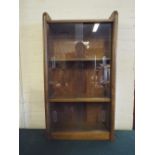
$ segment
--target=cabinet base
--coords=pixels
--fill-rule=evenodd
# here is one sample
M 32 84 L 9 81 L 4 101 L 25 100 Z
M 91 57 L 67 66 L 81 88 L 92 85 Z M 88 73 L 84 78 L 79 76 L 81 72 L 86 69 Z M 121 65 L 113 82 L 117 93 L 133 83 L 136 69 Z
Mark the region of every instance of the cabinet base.
M 68 140 L 110 140 L 110 132 L 106 131 L 76 131 L 68 132 L 64 131 L 66 132 L 52 132 L 49 136 L 49 138 L 53 139 Z

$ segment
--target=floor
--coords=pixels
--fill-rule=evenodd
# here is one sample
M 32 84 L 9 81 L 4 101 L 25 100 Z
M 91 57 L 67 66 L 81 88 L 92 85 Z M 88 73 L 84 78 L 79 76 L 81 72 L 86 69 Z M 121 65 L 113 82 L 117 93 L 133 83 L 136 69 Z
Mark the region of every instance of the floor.
M 46 135 L 44 130 L 32 129 L 20 129 L 19 134 L 20 134 L 19 139 L 19 155 L 134 155 L 135 153 L 135 132 L 133 131 L 117 131 L 115 132 L 115 136 L 116 138 L 114 142 L 104 141 L 61 141 L 51 140 L 47 139 Z

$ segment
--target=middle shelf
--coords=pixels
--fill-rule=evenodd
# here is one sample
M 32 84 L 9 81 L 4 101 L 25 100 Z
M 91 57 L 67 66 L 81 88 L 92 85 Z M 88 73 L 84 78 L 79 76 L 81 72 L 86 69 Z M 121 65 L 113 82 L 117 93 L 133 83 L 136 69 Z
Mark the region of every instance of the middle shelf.
M 77 102 L 88 102 L 92 103 L 97 102 L 105 102 L 110 103 L 111 102 L 111 98 L 55 98 L 51 99 L 48 99 L 48 102 L 61 102 L 59 103 L 66 102 L 74 102 L 72 103 Z

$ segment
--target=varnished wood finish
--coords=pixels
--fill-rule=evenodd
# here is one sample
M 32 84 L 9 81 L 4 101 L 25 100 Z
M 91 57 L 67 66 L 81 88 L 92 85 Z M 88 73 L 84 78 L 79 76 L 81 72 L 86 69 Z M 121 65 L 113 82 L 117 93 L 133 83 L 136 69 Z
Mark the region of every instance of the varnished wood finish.
M 103 22 L 104 23 L 110 23 L 114 21 L 111 19 L 101 19 L 95 20 L 97 19 L 92 20 L 94 19 L 88 20 L 75 20 L 69 19 L 71 20 L 52 20 L 48 22 L 51 23 L 95 23 L 93 22 L 99 23 Z
M 51 136 L 49 136 L 53 139 L 69 140 L 108 140 L 110 137 L 110 132 L 106 131 L 83 131 L 77 132 L 77 131 L 75 132 L 55 132 L 51 133 Z
M 43 27 L 44 49 L 44 84 L 45 104 L 46 126 L 47 131 L 49 138 L 56 139 L 77 140 L 113 140 L 114 138 L 114 127 L 115 105 L 115 87 L 116 57 L 116 52 L 115 54 L 116 49 L 117 29 L 118 15 L 117 11 L 114 11 L 110 17 L 109 19 L 102 20 L 51 20 L 47 13 L 43 13 Z M 53 98 L 49 97 L 49 89 L 48 87 L 50 86 L 48 76 L 48 61 L 51 59 L 47 56 L 48 50 L 48 45 L 49 43 L 47 38 L 48 34 L 48 25 L 54 23 L 108 23 L 112 24 L 113 28 L 111 29 L 113 30 L 112 35 L 112 53 L 111 60 L 112 58 L 111 65 L 111 98 L 99 97 L 90 97 L 90 96 L 83 98 L 77 98 L 79 97 L 71 98 Z M 107 129 L 98 128 L 100 130 L 82 131 L 83 130 L 75 131 L 70 130 L 64 131 L 52 131 L 51 128 L 51 116 L 50 111 L 53 106 L 52 104 L 56 104 L 60 102 L 59 107 L 62 103 L 66 104 L 71 103 L 83 104 L 83 103 L 87 104 L 92 103 L 92 104 L 86 106 L 87 111 L 85 115 L 84 119 L 86 123 L 85 126 L 92 126 L 92 127 L 97 124 L 94 124 L 97 122 L 96 117 L 102 117 L 97 115 L 96 115 L 99 111 L 103 110 L 102 103 L 103 104 L 109 107 L 106 108 L 110 111 L 110 118 L 108 113 L 107 115 L 106 113 L 107 120 L 110 122 L 105 125 L 110 127 Z M 71 61 L 92 61 L 91 57 L 86 59 L 80 58 L 81 59 L 73 58 L 75 57 L 66 59 L 60 57 L 55 60 L 56 61 L 68 62 Z M 73 127 L 74 123 L 79 119 L 80 121 L 81 117 L 77 119 L 78 111 L 82 111 L 82 109 L 77 108 L 77 113 L 70 115 L 72 120 L 65 125 Z M 100 61 L 103 59 L 97 58 L 96 61 Z M 72 106 L 77 105 L 75 104 L 71 104 Z M 102 105 L 96 105 L 97 104 L 95 103 L 100 104 Z M 60 110 L 59 108 L 60 112 L 61 114 L 61 108 Z M 104 103 L 108 103 L 109 104 L 104 104 Z M 95 114 L 94 113 L 95 110 Z
M 96 103 L 101 102 L 101 103 L 106 102 L 108 103 L 112 100 L 109 98 L 57 98 L 55 99 L 48 99 L 49 102 L 62 102 L 60 103 L 65 102 L 73 102 L 71 103 L 78 102 L 88 102 L 86 103 L 98 102 Z
M 55 61 L 66 61 L 64 62 L 73 61 L 93 61 L 95 59 L 93 58 L 83 58 L 77 59 L 79 58 L 74 58 L 70 59 L 72 58 L 68 59 L 67 58 L 65 59 L 60 59 L 56 58 Z M 96 58 L 96 61 L 102 61 L 102 58 Z
M 110 137 L 111 141 L 115 140 L 114 139 L 114 130 L 115 126 L 114 128 L 115 120 L 115 103 L 116 97 L 115 93 L 116 89 L 116 45 L 117 37 L 118 21 L 118 12 L 116 11 L 114 11 L 110 17 L 109 19 L 113 21 L 113 26 L 112 41 L 112 62 L 111 66 L 112 64 L 111 68 L 112 66 L 111 75 L 111 94 L 112 92 L 111 100 L 112 98 L 111 107 L 111 114 L 110 112 L 111 118 L 111 128 L 110 132 L 111 130 Z
M 44 51 L 43 59 L 44 65 L 44 94 L 45 98 L 44 96 L 45 104 L 45 111 L 46 127 L 47 133 L 49 136 L 50 132 L 49 126 L 50 122 L 49 117 L 50 117 L 49 115 L 48 100 L 48 82 L 47 84 L 48 78 L 48 71 L 47 60 L 48 59 L 47 56 L 48 45 L 47 47 L 48 42 L 47 38 L 48 32 L 47 27 L 47 23 L 50 19 L 50 18 L 47 13 L 44 13 L 42 17 L 43 23 L 43 35 Z
M 43 15 L 43 19 L 45 20 L 45 24 L 46 22 L 47 24 L 53 21 L 51 19 L 47 12 L 44 12 Z

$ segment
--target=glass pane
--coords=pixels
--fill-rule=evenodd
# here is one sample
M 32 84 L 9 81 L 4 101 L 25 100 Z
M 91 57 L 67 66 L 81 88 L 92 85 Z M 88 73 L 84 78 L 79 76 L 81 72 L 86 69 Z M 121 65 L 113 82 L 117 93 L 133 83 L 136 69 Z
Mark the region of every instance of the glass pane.
M 88 104 L 90 103 L 80 103 L 76 104 L 68 103 L 59 103 L 61 104 L 55 103 L 51 103 L 50 107 L 51 127 L 51 131 L 81 131 L 102 130 L 109 130 L 109 108 L 109 104 L 94 103 Z
M 49 98 L 63 98 L 86 97 L 110 97 L 110 81 L 111 47 L 111 35 L 112 27 L 111 23 L 81 23 L 75 24 L 77 23 L 60 24 L 56 23 L 50 25 L 50 31 L 51 33 L 48 39 L 49 43 L 48 52 L 49 64 L 48 62 L 49 68 Z M 95 31 L 96 24 L 98 28 Z

